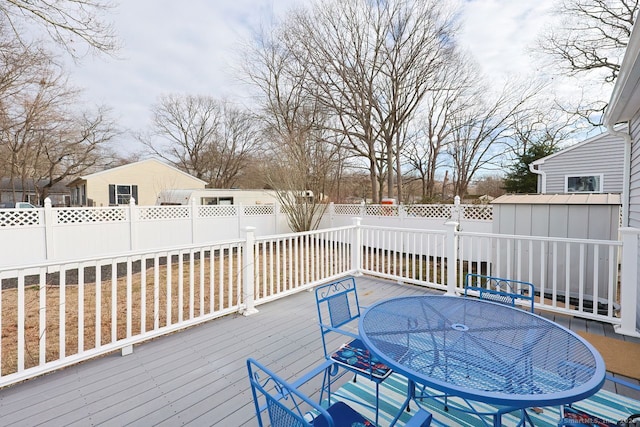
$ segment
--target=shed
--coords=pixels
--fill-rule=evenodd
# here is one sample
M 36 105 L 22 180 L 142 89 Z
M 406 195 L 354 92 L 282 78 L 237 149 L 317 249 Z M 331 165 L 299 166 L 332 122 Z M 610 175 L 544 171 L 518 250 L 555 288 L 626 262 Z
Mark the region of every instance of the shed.
M 620 223 L 620 210 L 621 198 L 620 194 L 572 193 L 568 194 L 503 195 L 492 201 L 493 209 L 493 233 L 556 237 L 581 238 L 608 240 L 617 240 Z
M 617 194 L 595 194 L 576 193 L 570 194 L 505 195 L 493 200 L 493 233 L 500 234 L 603 240 L 618 240 L 618 232 L 620 225 L 621 196 Z M 553 277 L 578 277 L 582 273 L 586 277 L 587 294 L 593 289 L 593 275 L 595 271 L 598 276 L 598 283 L 605 283 L 610 278 L 606 277 L 611 256 L 609 252 L 594 253 L 589 251 L 586 264 L 581 266 L 578 260 L 581 249 L 579 243 L 556 246 L 541 241 L 537 244 L 518 248 L 505 245 L 494 250 L 494 263 L 501 271 L 493 271 L 497 275 L 504 275 L 506 271 L 518 271 L 519 266 L 512 265 L 518 257 L 514 256 L 513 252 L 519 250 L 527 252 L 532 261 L 531 272 L 522 270 L 523 279 L 528 279 L 531 275 L 534 285 L 546 284 L 545 290 L 554 282 Z M 579 292 L 578 284 L 570 284 L 570 294 Z M 566 284 L 562 283 L 560 288 L 565 289 Z

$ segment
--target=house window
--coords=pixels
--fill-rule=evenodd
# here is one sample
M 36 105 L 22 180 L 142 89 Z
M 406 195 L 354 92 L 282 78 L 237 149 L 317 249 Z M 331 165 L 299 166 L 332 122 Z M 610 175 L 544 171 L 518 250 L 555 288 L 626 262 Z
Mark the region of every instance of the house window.
M 111 206 L 116 205 L 124 205 L 129 204 L 132 197 L 138 202 L 138 185 L 109 184 L 109 203 Z
M 566 193 L 602 193 L 603 174 L 597 174 L 595 175 L 587 175 L 565 176 L 565 189 Z
M 204 205 L 233 205 L 233 197 L 202 197 L 201 200 L 201 204 Z

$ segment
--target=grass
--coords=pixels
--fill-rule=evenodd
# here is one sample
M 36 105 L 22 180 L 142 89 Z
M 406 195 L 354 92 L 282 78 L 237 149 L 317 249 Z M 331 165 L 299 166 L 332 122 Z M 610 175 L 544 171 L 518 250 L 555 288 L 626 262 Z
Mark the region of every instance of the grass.
M 172 263 L 169 272 L 166 264 L 158 266 L 158 307 L 154 313 L 154 300 L 155 284 L 153 267 L 132 274 L 131 301 L 127 302 L 127 277 L 116 278 L 115 284 L 111 278 L 103 278 L 98 285 L 94 282 L 81 285 L 67 284 L 63 287 L 49 284 L 43 289 L 46 300 L 44 357 L 47 362 L 59 359 L 62 351 L 67 356 L 97 347 L 127 337 L 127 322 L 128 304 L 131 304 L 131 336 L 141 333 L 143 321 L 147 331 L 155 329 L 156 324 L 161 327 L 166 325 L 170 310 L 171 324 L 179 321 L 179 281 L 180 271 L 178 263 Z M 231 287 L 229 284 L 229 257 L 225 256 L 221 263 L 218 258 L 214 258 L 215 289 L 209 289 L 210 259 L 203 259 L 205 292 L 202 296 L 202 310 L 208 312 L 232 305 L 233 301 L 237 301 L 236 283 L 238 271 L 235 256 L 232 265 Z M 1 297 L 2 310 L 1 341 L 1 375 L 17 372 L 18 367 L 18 289 L 3 289 Z M 33 285 L 25 288 L 24 300 L 25 314 L 24 338 L 25 342 L 24 369 L 40 364 L 40 286 Z M 194 316 L 199 316 L 201 308 L 200 260 L 194 260 L 193 301 Z M 190 302 L 189 265 L 183 271 L 182 305 L 183 319 L 188 319 Z M 61 343 L 60 324 L 61 313 L 64 317 L 64 343 Z M 141 318 L 143 294 L 146 301 L 145 319 Z M 82 341 L 79 334 L 80 321 L 84 324 Z M 112 294 L 115 289 L 116 305 L 112 306 Z M 220 276 L 217 270 L 222 264 L 224 274 Z M 171 274 L 170 287 L 167 286 L 167 274 Z M 101 326 L 96 328 L 97 318 Z M 83 317 L 79 316 L 82 307 Z

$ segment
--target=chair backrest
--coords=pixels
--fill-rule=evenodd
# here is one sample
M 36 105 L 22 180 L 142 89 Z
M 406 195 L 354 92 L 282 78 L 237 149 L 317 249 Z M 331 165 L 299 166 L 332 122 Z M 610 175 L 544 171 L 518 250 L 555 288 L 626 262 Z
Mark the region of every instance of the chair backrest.
M 349 277 L 320 286 L 316 288 L 315 292 L 318 315 L 322 336 L 326 356 L 327 352 L 325 335 L 332 332 L 331 328 L 340 328 L 359 318 L 360 312 L 355 280 L 354 278 Z
M 518 300 L 525 300 L 530 302 L 530 311 L 534 313 L 535 295 L 535 288 L 533 284 L 529 282 L 470 273 L 465 277 L 465 296 L 468 296 L 473 291 L 478 297 L 478 298 L 497 302 L 515 307 Z
M 270 427 L 310 427 L 313 418 L 304 416 L 313 412 L 313 416 L 324 417 L 327 426 L 334 426 L 334 422 L 330 414 L 323 408 L 293 386 L 252 358 L 248 358 L 247 367 L 259 427 L 263 427 L 263 413 L 267 414 Z

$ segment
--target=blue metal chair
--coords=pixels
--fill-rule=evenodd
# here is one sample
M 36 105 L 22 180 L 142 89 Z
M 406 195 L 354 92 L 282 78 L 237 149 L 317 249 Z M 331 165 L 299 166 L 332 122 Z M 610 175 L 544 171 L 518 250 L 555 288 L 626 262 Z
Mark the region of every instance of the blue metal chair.
M 320 374 L 324 375 L 323 382 L 328 379 L 328 372 L 333 362 L 327 361 L 293 383 L 288 383 L 253 358 L 249 358 L 246 363 L 259 427 L 264 427 L 263 417 L 268 417 L 270 427 L 327 427 L 350 426 L 374 426 L 374 424 L 344 402 L 338 401 L 325 408 L 311 399 L 299 390 L 301 386 Z M 429 427 L 433 416 L 427 411 L 419 410 L 405 426 L 410 427 Z
M 354 382 L 359 374 L 375 382 L 376 386 L 376 397 L 375 408 L 377 425 L 378 419 L 379 393 L 379 384 L 387 378 L 392 372 L 390 368 L 375 359 L 364 345 L 355 331 L 345 329 L 349 324 L 356 325 L 360 315 L 360 310 L 356 288 L 355 278 L 350 277 L 317 287 L 315 293 L 324 353 L 326 358 L 335 362 L 337 366 L 344 368 L 346 372 L 354 372 Z M 337 351 L 330 350 L 327 337 L 332 334 L 339 334 L 347 337 L 348 342 L 343 344 Z M 331 375 L 337 375 L 337 369 Z
M 530 311 L 534 313 L 535 295 L 535 288 L 532 283 L 521 281 L 490 276 L 470 273 L 465 277 L 465 298 L 472 293 L 478 296 L 478 298 L 497 302 L 514 307 L 516 306 L 516 301 L 523 300 L 530 302 Z

